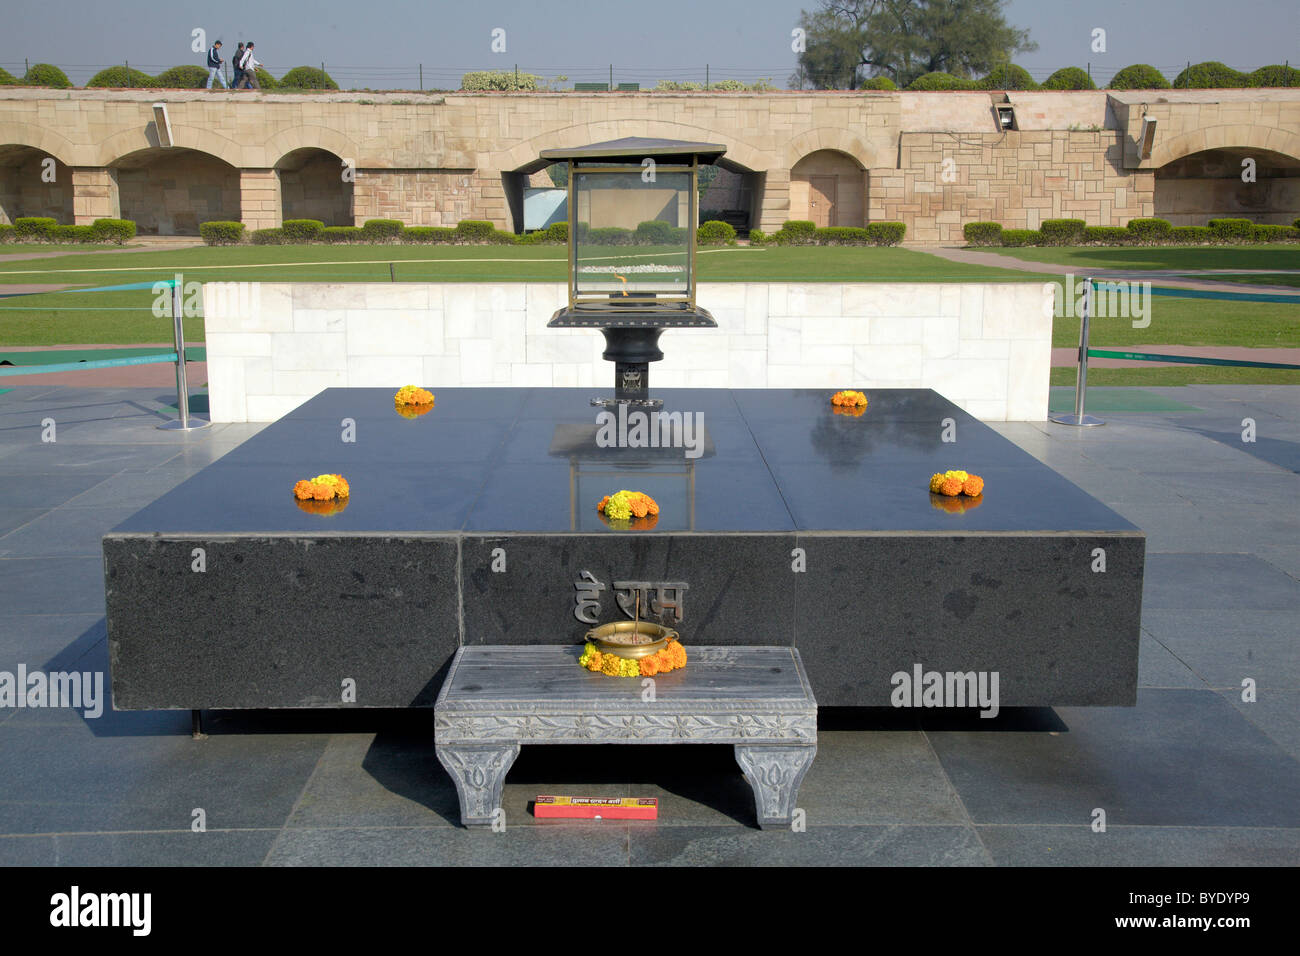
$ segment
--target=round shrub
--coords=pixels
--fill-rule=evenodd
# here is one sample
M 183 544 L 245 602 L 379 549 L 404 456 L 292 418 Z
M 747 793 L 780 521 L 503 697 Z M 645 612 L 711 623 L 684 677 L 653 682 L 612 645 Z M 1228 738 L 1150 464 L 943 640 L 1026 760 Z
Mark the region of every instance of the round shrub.
M 18 80 L 4 68 L 0 67 L 0 86 L 13 85 L 17 84 Z
M 318 241 L 324 228 L 324 222 L 310 219 L 294 219 L 292 220 L 284 220 L 281 227 L 287 243 L 305 243 Z
M 1039 245 L 1040 235 L 1037 230 L 1023 229 L 1003 229 L 1001 236 L 1003 247 L 1018 247 Z
M 1109 88 L 1120 90 L 1143 89 L 1169 89 L 1170 85 L 1163 75 L 1155 67 L 1145 64 L 1136 64 L 1124 68 L 1116 73 L 1109 84 Z
M 280 88 L 282 84 L 262 66 L 258 66 L 255 71 L 261 90 L 266 91 L 275 90 Z
M 546 228 L 545 233 L 549 242 L 566 243 L 568 242 L 569 231 L 567 222 L 555 222 Z
M 1014 64 L 1002 64 L 993 68 L 989 74 L 979 80 L 979 87 L 988 90 L 1035 90 L 1040 88 L 1026 69 Z
M 461 220 L 454 229 L 458 241 L 464 243 L 484 243 L 490 241 L 495 227 L 491 222 L 479 220 Z
M 787 220 L 776 235 L 779 244 L 798 245 L 812 244 L 815 240 L 816 225 L 812 221 L 802 220 Z
M 15 228 L 12 224 L 4 223 L 0 223 L 0 245 L 15 240 Z
M 1248 75 L 1249 85 L 1255 87 L 1291 87 L 1300 86 L 1300 69 L 1290 67 L 1285 65 L 1276 64 L 1259 68 Z
M 1243 242 L 1250 241 L 1253 236 L 1255 225 L 1251 220 L 1243 218 L 1217 218 L 1208 220 L 1208 226 L 1216 240 L 1222 242 Z
M 1109 226 L 1099 227 L 1088 226 L 1084 228 L 1081 242 L 1086 245 L 1120 246 L 1129 244 L 1132 240 L 1132 234 L 1124 227 Z
M 396 241 L 400 239 L 403 229 L 403 225 L 400 221 L 391 219 L 369 219 L 362 225 L 362 235 L 366 241 L 379 243 Z
M 1065 67 L 1056 71 L 1047 78 L 1042 85 L 1043 90 L 1095 90 L 1096 86 L 1088 72 L 1081 68 L 1075 67 Z
M 475 71 L 464 74 L 462 78 L 461 89 L 465 91 L 506 91 L 537 90 L 542 77 L 537 75 L 523 72 L 516 73 L 512 71 Z
M 199 229 L 200 235 L 207 246 L 239 244 L 243 239 L 245 228 L 244 223 L 233 221 L 208 221 L 200 224 Z
M 1197 245 L 1213 243 L 1214 239 L 1212 230 L 1207 226 L 1177 226 L 1170 229 L 1169 238 L 1170 243 L 1185 245 Z
M 720 245 L 734 243 L 736 236 L 735 229 L 728 223 L 715 220 L 710 220 L 702 223 L 697 230 L 697 245 Z
M 932 91 L 969 90 L 979 88 L 979 84 L 975 81 L 955 76 L 946 72 L 936 71 L 919 76 L 908 85 L 907 90 L 912 91 Z
M 363 231 L 361 227 L 353 226 L 329 226 L 322 229 L 321 240 L 327 243 L 343 243 L 360 242 L 363 238 Z
M 208 70 L 198 65 L 189 64 L 173 67 L 158 74 L 155 79 L 157 87 L 172 89 L 190 89 L 207 87 Z
M 1167 241 L 1172 225 L 1167 220 L 1160 218 L 1137 218 L 1129 221 L 1126 226 L 1134 242 L 1142 245 L 1155 244 Z
M 94 231 L 95 241 L 115 243 L 120 245 L 125 243 L 136 236 L 137 230 L 136 223 L 130 220 L 109 218 L 101 218 L 94 221 L 91 227 Z
M 14 222 L 16 240 L 21 241 L 34 242 L 51 241 L 51 230 L 58 225 L 57 220 L 51 217 L 18 217 Z
M 1046 219 L 1040 225 L 1039 231 L 1042 238 L 1042 246 L 1065 246 L 1077 244 L 1081 239 L 1087 223 L 1081 219 Z
M 669 238 L 673 224 L 662 220 L 652 220 L 639 223 L 634 234 L 635 242 L 639 245 L 666 245 L 670 242 Z
M 866 227 L 867 236 L 871 245 L 880 246 L 890 246 L 900 244 L 904 237 L 906 228 L 904 223 L 891 221 L 870 222 Z
M 320 89 L 339 90 L 338 85 L 329 75 L 318 67 L 306 66 L 298 66 L 289 70 L 279 81 L 278 88 L 311 89 Z
M 899 89 L 891 78 L 882 75 L 867 79 L 860 87 L 862 90 L 887 91 L 895 91 Z
M 93 241 L 93 228 L 89 225 L 57 225 L 49 228 L 49 239 L 54 242 L 61 243 L 87 243 Z
M 749 244 L 757 246 L 763 245 L 767 238 L 765 234 L 761 230 L 755 229 L 751 229 L 748 236 Z
M 424 244 L 433 243 L 449 244 L 455 241 L 456 231 L 453 227 L 408 227 L 403 230 L 402 241 L 406 243 Z
M 1174 88 L 1239 88 L 1249 85 L 1248 75 L 1216 61 L 1207 61 L 1202 63 L 1192 65 L 1179 73 L 1172 84 Z
M 1001 245 L 1002 226 L 995 222 L 977 221 L 966 223 L 963 227 L 963 235 L 969 245 L 976 246 L 996 246 Z
M 282 245 L 285 241 L 283 230 L 280 228 L 266 228 L 252 231 L 251 240 L 254 245 Z
M 67 89 L 72 87 L 72 83 L 61 69 L 55 65 L 44 63 L 37 63 L 30 66 L 22 81 L 22 85 L 45 87 L 59 89 Z
M 155 88 L 157 84 L 154 78 L 134 68 L 129 70 L 124 66 L 115 66 L 99 71 L 86 84 L 86 88 Z

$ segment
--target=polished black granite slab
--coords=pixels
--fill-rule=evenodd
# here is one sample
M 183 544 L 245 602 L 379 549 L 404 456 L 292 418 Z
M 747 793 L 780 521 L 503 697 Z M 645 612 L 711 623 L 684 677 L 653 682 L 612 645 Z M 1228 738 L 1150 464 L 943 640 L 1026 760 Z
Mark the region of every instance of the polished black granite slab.
M 1133 703 L 1145 538 L 1131 523 L 931 390 L 874 390 L 862 416 L 835 415 L 826 390 L 655 389 L 665 408 L 693 425 L 656 448 L 601 447 L 593 389 L 435 389 L 436 407 L 414 420 L 395 413 L 390 389 L 328 389 L 118 526 L 103 539 L 114 700 L 117 707 L 429 706 L 443 667 L 460 644 L 574 643 L 592 623 L 623 618 L 630 584 L 680 584 L 677 604 L 652 612 L 695 644 L 777 644 L 799 646 L 820 704 L 888 706 L 893 673 L 912 669 L 1000 671 L 1002 706 Z M 644 491 L 660 502 L 660 515 L 652 528 L 612 529 L 595 510 L 597 500 L 621 488 Z M 300 511 L 290 493 L 295 481 L 324 472 L 343 473 L 353 489 L 345 510 L 328 516 Z M 928 476 L 954 467 L 985 477 L 985 495 L 956 503 L 929 494 Z M 346 678 L 357 684 L 356 701 L 336 701 Z M 191 570 L 193 548 L 206 549 L 206 571 Z M 595 603 L 582 609 L 580 591 L 595 581 Z M 1093 570 L 1098 547 L 1106 553 L 1106 571 Z

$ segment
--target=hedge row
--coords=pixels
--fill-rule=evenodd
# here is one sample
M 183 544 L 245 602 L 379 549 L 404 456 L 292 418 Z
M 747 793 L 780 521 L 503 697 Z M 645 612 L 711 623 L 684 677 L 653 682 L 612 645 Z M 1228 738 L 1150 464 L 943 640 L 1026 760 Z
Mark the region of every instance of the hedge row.
M 229 221 L 212 221 L 199 224 L 200 235 L 207 245 L 234 245 L 248 240 L 257 245 L 271 245 L 317 243 L 417 244 L 428 243 L 457 244 L 534 244 L 567 242 L 567 223 L 556 223 L 545 229 L 522 237 L 496 229 L 489 221 L 462 220 L 456 227 L 406 227 L 400 221 L 391 219 L 370 219 L 362 226 L 326 226 L 319 220 L 299 219 L 284 221 L 281 227 L 255 230 L 248 234 L 244 223 Z
M 862 227 L 818 227 L 810 220 L 791 220 L 785 222 L 780 230 L 767 237 L 761 230 L 750 230 L 749 237 L 750 245 L 766 245 L 889 246 L 900 244 L 905 235 L 905 224 L 900 222 L 874 222 Z
M 133 221 L 117 219 L 96 219 L 92 225 L 61 225 L 53 217 L 18 217 L 12 225 L 0 223 L 0 243 L 10 242 L 37 243 L 105 243 L 122 244 L 135 236 L 137 227 Z
M 1132 219 L 1125 227 L 1089 227 L 1083 220 L 1071 219 L 1044 220 L 1039 230 L 1005 229 L 995 222 L 971 222 L 964 225 L 963 232 L 968 245 L 1014 247 L 1028 246 L 1131 245 L 1173 245 L 1271 243 L 1300 241 L 1300 218 L 1292 225 L 1256 224 L 1245 218 L 1212 218 L 1206 226 L 1175 226 L 1161 218 Z
M 173 67 L 153 76 L 124 64 L 103 69 L 94 75 L 86 84 L 86 88 L 189 89 L 206 87 L 209 71 L 204 66 L 189 64 Z M 259 67 L 256 71 L 262 89 L 295 90 L 318 89 L 339 90 L 338 84 L 325 72 L 318 67 L 300 66 L 293 68 L 278 80 L 263 68 Z M 0 86 L 19 85 L 64 89 L 72 88 L 73 84 L 59 67 L 50 64 L 38 63 L 31 66 L 20 80 L 0 67 Z
M 1172 84 L 1159 70 L 1147 64 L 1135 64 L 1119 70 L 1112 78 L 1109 88 L 1118 90 L 1188 88 L 1267 88 L 1300 86 L 1300 70 L 1281 64 L 1268 65 L 1249 73 L 1240 72 L 1215 60 L 1189 66 L 1179 73 Z M 906 89 L 928 91 L 967 90 L 1093 90 L 1097 88 L 1088 72 L 1078 67 L 1067 67 L 1056 71 L 1039 86 L 1025 69 L 1011 63 L 996 68 L 981 79 L 964 78 L 943 72 L 927 73 L 914 80 Z

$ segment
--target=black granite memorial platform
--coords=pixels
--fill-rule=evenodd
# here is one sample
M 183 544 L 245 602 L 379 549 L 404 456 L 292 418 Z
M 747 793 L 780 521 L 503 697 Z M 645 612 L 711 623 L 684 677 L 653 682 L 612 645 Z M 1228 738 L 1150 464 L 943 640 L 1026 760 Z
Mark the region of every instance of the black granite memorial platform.
M 873 390 L 861 417 L 833 414 L 829 390 L 656 390 L 666 412 L 699 413 L 705 433 L 694 458 L 683 448 L 600 448 L 590 389 L 447 389 L 435 389 L 436 407 L 415 420 L 394 412 L 391 389 L 328 389 L 121 524 L 103 538 L 113 703 L 119 709 L 188 708 L 431 707 L 454 652 L 464 644 L 576 644 L 594 624 L 640 614 L 676 627 L 687 645 L 785 645 L 799 648 L 819 705 L 889 706 L 897 672 L 999 672 L 1000 706 L 1134 704 L 1145 540 L 1140 529 L 931 390 Z M 625 488 L 654 496 L 662 511 L 650 530 L 611 529 L 595 508 L 601 497 Z M 332 516 L 300 511 L 291 491 L 296 480 L 341 472 L 352 486 L 347 506 Z M 932 472 L 963 468 L 986 479 L 980 499 L 940 500 L 927 489 Z M 952 418 L 956 442 L 942 441 L 945 418 Z M 355 421 L 355 442 L 344 441 L 345 418 Z

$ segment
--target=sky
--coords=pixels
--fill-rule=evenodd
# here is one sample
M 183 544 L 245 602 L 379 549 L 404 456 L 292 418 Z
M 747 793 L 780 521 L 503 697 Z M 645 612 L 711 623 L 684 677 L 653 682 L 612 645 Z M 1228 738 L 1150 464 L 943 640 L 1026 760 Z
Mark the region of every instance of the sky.
M 104 66 L 126 62 L 153 75 L 170 66 L 203 62 L 203 54 L 191 51 L 194 29 L 209 43 L 220 37 L 229 52 L 239 40 L 255 39 L 259 59 L 278 77 L 296 65 L 322 65 L 343 88 L 419 88 L 423 63 L 423 88 L 456 89 L 467 70 L 518 68 L 552 81 L 564 75 L 568 82 L 608 80 L 612 63 L 615 82 L 640 82 L 645 89 L 662 80 L 700 80 L 733 78 L 751 81 L 765 76 L 781 88 L 797 67 L 790 36 L 802 9 L 816 10 L 819 0 L 491 0 L 449 3 L 438 0 L 276 0 L 222 0 L 216 3 L 185 0 L 7 0 L 0 16 L 0 66 L 21 77 L 25 61 L 56 63 L 79 85 Z M 1061 65 L 1088 66 L 1101 86 L 1120 68 L 1140 61 L 1159 67 L 1170 80 L 1189 61 L 1219 60 L 1243 71 L 1286 61 L 1300 65 L 1300 4 L 1293 0 L 1010 0 L 1003 9 L 1010 24 L 1029 31 L 1039 50 L 1014 57 L 1040 81 Z M 1105 29 L 1105 53 L 1092 51 L 1094 29 Z M 504 52 L 493 52 L 493 30 L 504 30 Z

